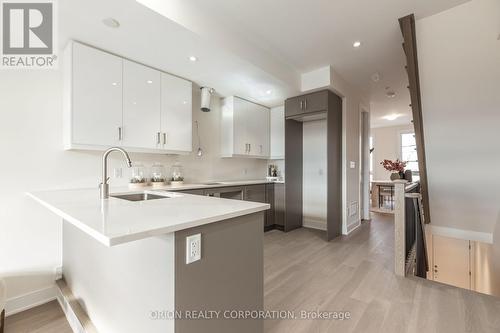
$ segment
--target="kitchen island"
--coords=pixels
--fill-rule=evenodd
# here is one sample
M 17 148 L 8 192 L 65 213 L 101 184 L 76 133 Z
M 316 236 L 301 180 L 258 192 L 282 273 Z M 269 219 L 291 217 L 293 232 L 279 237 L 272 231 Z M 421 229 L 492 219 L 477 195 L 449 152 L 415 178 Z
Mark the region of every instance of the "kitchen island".
M 258 311 L 263 309 L 263 230 L 264 212 L 270 208 L 269 204 L 161 191 L 143 191 L 111 194 L 109 199 L 101 200 L 96 189 L 44 191 L 28 194 L 34 199 L 63 219 L 63 278 L 70 290 L 99 332 L 263 332 L 262 319 L 231 318 L 240 311 Z M 201 259 L 187 264 L 189 248 L 186 237 L 201 234 Z M 198 320 L 189 319 L 200 313 L 211 313 L 212 317 Z

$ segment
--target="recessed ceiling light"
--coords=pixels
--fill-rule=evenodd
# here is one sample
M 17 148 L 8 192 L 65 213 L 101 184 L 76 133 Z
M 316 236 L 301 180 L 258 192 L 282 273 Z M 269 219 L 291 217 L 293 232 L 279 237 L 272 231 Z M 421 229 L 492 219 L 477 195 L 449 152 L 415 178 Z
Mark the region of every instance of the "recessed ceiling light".
M 393 113 L 394 114 L 390 114 L 382 117 L 382 118 L 387 120 L 392 121 L 402 116 L 403 115 L 399 114 Z
M 353 43 L 353 47 L 355 48 L 359 48 L 361 46 L 361 42 L 360 41 L 356 41 Z
M 152 80 L 148 80 L 146 81 L 148 84 L 152 84 L 154 82 Z
M 267 90 L 266 93 L 267 95 L 271 95 L 272 94 L 272 90 Z
M 116 19 L 109 17 L 102 20 L 102 23 L 108 27 L 113 28 L 118 28 L 120 25 L 119 21 L 116 20 Z
M 117 82 L 113 82 L 111 83 L 113 86 L 117 86 Z
M 199 59 L 195 56 L 190 56 L 189 59 L 190 61 L 195 62 Z

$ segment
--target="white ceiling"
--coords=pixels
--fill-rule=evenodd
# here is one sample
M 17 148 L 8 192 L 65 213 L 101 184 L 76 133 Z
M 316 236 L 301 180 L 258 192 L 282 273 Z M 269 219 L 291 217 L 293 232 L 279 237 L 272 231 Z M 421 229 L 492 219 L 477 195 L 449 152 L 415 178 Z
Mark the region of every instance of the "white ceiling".
M 152 66 L 189 79 L 201 85 L 209 85 L 225 96 L 234 94 L 271 106 L 281 104 L 285 98 L 299 92 L 300 74 L 329 64 L 347 80 L 360 89 L 370 98 L 373 126 L 407 124 L 411 120 L 407 84 L 398 18 L 413 12 L 418 19 L 468 1 L 464 0 L 289 0 L 137 0 L 155 10 L 153 11 L 133 0 L 67 0 L 59 2 L 60 40 L 63 44 L 70 38 L 77 39 Z M 117 30 L 106 27 L 100 21 L 107 17 L 113 17 L 122 24 Z M 404 115 L 393 121 L 382 120 L 383 115 L 398 113 Z M 386 87 L 396 92 L 396 97 L 391 99 L 386 97 Z M 381 77 L 380 82 L 372 82 L 371 77 L 377 71 Z M 353 49 L 352 43 L 359 39 L 363 45 L 358 49 Z M 194 64 L 186 59 L 192 54 L 200 60 Z

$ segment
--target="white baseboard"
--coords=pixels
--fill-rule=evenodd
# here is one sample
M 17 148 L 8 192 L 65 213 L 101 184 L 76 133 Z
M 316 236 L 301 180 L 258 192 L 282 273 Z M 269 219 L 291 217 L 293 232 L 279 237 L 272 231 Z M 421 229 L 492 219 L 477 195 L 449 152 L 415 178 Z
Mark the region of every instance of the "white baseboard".
M 431 234 L 453 238 L 480 242 L 489 244 L 493 244 L 493 234 L 491 233 L 480 232 L 468 230 L 454 228 L 436 225 L 430 224 L 425 225 L 427 230 L 430 230 Z
M 320 230 L 326 231 L 327 230 L 327 226 L 326 221 L 322 220 L 305 219 L 304 217 L 303 222 L 303 227 Z
M 51 286 L 43 289 L 38 290 L 22 295 L 7 299 L 5 308 L 6 316 L 9 316 L 32 308 L 49 302 L 56 299 L 56 290 L 55 286 Z

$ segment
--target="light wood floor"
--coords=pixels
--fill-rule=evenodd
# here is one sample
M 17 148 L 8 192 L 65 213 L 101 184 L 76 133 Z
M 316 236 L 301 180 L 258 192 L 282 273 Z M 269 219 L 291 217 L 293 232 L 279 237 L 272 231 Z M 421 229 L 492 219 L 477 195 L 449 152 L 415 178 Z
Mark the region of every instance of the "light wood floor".
M 466 332 L 477 333 L 500 333 L 500 299 L 418 278 L 397 278 L 393 272 L 393 249 L 394 243 L 393 216 L 372 213 L 373 220 L 364 224 L 348 237 L 339 238 L 329 243 L 325 242 L 323 232 L 301 228 L 286 234 L 278 231 L 267 232 L 265 239 L 265 310 L 290 310 L 300 317 L 300 311 L 350 311 L 351 320 L 269 320 L 265 322 L 265 333 L 291 333 L 362 332 L 405 333 L 421 332 L 454 333 Z
M 393 247 L 394 237 L 392 216 L 373 214 L 373 220 L 364 224 L 350 236 L 326 242 L 322 232 L 303 228 L 287 233 L 273 231 L 266 233 L 264 250 L 265 260 L 265 310 L 293 310 L 300 317 L 300 311 L 349 311 L 352 318 L 348 320 L 269 320 L 265 322 L 265 333 L 300 333 L 355 332 L 412 333 L 416 332 L 435 333 L 496 333 L 500 332 L 500 299 L 416 278 L 398 278 L 393 273 Z M 6 333 L 30 332 L 45 333 L 67 333 L 72 332 L 58 304 L 55 301 L 9 317 L 6 321 Z
M 6 319 L 5 333 L 52 333 L 71 333 L 72 331 L 66 319 L 64 314 L 57 301 L 53 301 L 48 303 L 31 309 L 8 317 Z

